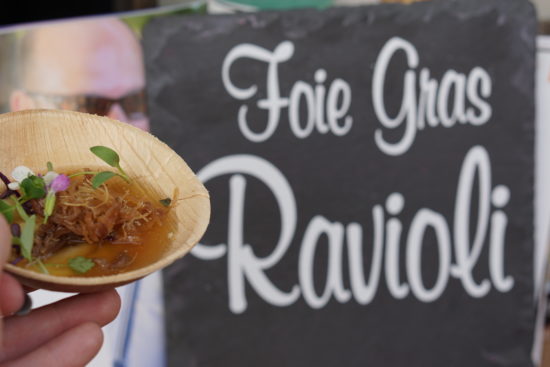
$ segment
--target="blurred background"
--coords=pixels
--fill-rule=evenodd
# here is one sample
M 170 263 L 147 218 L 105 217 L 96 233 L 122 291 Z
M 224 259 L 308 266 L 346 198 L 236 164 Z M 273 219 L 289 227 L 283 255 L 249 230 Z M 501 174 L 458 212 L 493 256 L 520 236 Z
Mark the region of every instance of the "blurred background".
M 309 6 L 353 5 L 389 2 L 409 3 L 420 0 L 230 0 L 142 0 L 96 0 L 92 1 L 66 1 L 56 2 L 56 6 L 47 5 L 42 8 L 36 8 L 34 4 L 24 12 L 3 12 L 0 16 L 0 25 L 5 25 L 59 18 L 118 12 L 162 6 L 169 6 L 185 4 L 206 4 L 214 10 L 223 9 L 233 10 L 254 7 L 265 9 L 278 9 Z M 550 0 L 532 0 L 538 11 L 541 33 L 550 34 Z

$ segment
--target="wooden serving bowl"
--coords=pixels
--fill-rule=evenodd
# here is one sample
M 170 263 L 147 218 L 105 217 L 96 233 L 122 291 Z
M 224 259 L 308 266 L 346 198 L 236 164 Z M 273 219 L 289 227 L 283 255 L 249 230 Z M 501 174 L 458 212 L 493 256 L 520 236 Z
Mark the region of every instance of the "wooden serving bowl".
M 172 196 L 176 187 L 179 191 L 178 204 L 171 208 L 168 219 L 173 234 L 162 258 L 144 267 L 119 274 L 97 277 L 73 277 L 44 274 L 7 264 L 4 268 L 29 287 L 68 292 L 92 292 L 115 287 L 134 281 L 169 265 L 186 254 L 200 239 L 208 226 L 210 215 L 210 202 L 208 192 L 181 157 L 162 142 L 152 135 L 127 124 L 104 117 L 71 111 L 49 110 L 31 110 L 0 115 L 0 171 L 10 174 L 16 166 L 23 165 L 29 167 L 35 172 L 43 172 L 48 161 L 52 162 L 59 173 L 69 168 L 100 167 L 113 170 L 89 151 L 90 147 L 98 145 L 108 146 L 118 152 L 121 158 L 121 165 L 130 177 L 140 177 L 147 182 L 144 188 L 150 196 L 163 198 Z

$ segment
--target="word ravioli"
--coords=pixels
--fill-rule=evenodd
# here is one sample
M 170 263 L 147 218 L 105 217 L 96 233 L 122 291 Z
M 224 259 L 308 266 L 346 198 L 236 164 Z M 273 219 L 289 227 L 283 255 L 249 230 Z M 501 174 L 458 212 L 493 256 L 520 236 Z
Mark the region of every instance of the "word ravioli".
M 208 261 L 227 257 L 228 271 L 229 309 L 234 313 L 244 313 L 248 306 L 245 290 L 247 282 L 263 300 L 274 306 L 288 306 L 296 302 L 301 296 L 310 307 L 317 309 L 324 307 L 332 298 L 343 304 L 353 299 L 362 306 L 373 301 L 383 278 L 392 297 L 402 299 L 411 295 L 423 302 L 434 302 L 442 296 L 451 278 L 458 279 L 470 297 L 479 298 L 487 295 L 492 288 L 499 292 L 508 292 L 513 288 L 514 280 L 505 270 L 505 235 L 507 227 L 507 216 L 503 210 L 510 200 L 510 190 L 505 185 L 493 185 L 489 153 L 481 146 L 473 146 L 464 159 L 458 180 L 452 224 L 440 213 L 428 208 L 419 208 L 407 230 L 398 217 L 406 204 L 406 198 L 399 192 L 389 193 L 385 205 L 377 204 L 372 207 L 373 234 L 371 242 L 366 241 L 362 224 L 355 222 L 346 224 L 318 215 L 311 218 L 300 241 L 297 284 L 289 290 L 281 290 L 265 273 L 284 261 L 287 251 L 295 241 L 298 216 L 296 201 L 291 186 L 280 170 L 268 161 L 253 155 L 234 155 L 223 157 L 208 164 L 197 175 L 204 182 L 229 174 L 229 217 L 227 242 L 215 245 L 197 244 L 191 253 L 197 258 Z M 276 200 L 280 216 L 280 230 L 277 242 L 268 256 L 259 257 L 254 254 L 254 244 L 246 243 L 245 214 L 244 210 L 247 191 L 246 176 L 252 176 L 268 188 Z M 437 276 L 434 285 L 426 285 L 422 273 L 423 242 L 428 231 L 433 231 L 436 239 L 438 256 Z M 325 285 L 322 294 L 317 293 L 315 287 L 314 257 L 323 236 L 328 237 L 328 256 Z M 489 252 L 489 273 L 486 279 L 475 279 L 473 273 L 485 246 Z M 372 247 L 372 257 L 367 275 L 364 266 L 364 247 Z M 349 269 L 350 289 L 344 287 L 344 268 Z M 404 254 L 406 273 L 400 274 L 400 264 Z M 472 218 L 476 218 L 473 232 L 470 227 Z

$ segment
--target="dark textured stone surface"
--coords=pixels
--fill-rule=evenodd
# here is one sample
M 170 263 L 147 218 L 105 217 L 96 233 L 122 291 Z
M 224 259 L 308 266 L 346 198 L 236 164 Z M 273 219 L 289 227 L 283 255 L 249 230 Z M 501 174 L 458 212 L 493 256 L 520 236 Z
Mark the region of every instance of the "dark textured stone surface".
M 533 287 L 533 216 L 534 42 L 536 23 L 532 7 L 525 1 L 506 0 L 434 1 L 407 6 L 395 5 L 218 16 L 169 17 L 153 20 L 143 32 L 153 132 L 179 152 L 196 172 L 218 159 L 236 154 L 252 155 L 273 164 L 289 183 L 297 206 L 296 228 L 287 252 L 265 273 L 272 284 L 285 293 L 298 286 L 301 294 L 294 303 L 281 307 L 270 304 L 244 279 L 247 310 L 237 314 L 229 308 L 228 254 L 209 262 L 190 255 L 165 270 L 169 361 L 170 366 L 303 366 L 529 366 L 534 330 Z M 515 280 L 511 291 L 498 291 L 492 281 L 490 292 L 477 299 L 467 292 L 460 279 L 450 276 L 442 293 L 432 302 L 423 302 L 411 292 L 400 300 L 388 289 L 383 261 L 377 292 L 370 303 L 362 305 L 353 297 L 344 303 L 331 295 L 329 303 L 316 310 L 305 298 L 298 270 L 304 235 L 312 218 L 321 216 L 342 229 L 354 222 L 363 228 L 363 262 L 368 280 L 373 249 L 373 207 L 380 206 L 387 222 L 386 199 L 396 191 L 406 199 L 403 211 L 397 217 L 403 225 L 400 253 L 400 282 L 409 284 L 406 253 L 410 224 L 422 207 L 442 214 L 450 229 L 450 242 L 455 244 L 454 213 L 460 169 L 466 154 L 475 146 L 482 146 L 490 156 L 491 189 L 503 184 L 510 189 L 510 202 L 502 209 L 508 221 L 504 251 L 504 272 Z M 425 67 L 439 83 L 448 69 L 468 75 L 476 66 L 485 69 L 492 80 L 491 117 L 482 127 L 458 123 L 452 127 L 437 126 L 419 131 L 409 151 L 396 157 L 384 154 L 375 143 L 376 131 L 381 129 L 386 140 L 400 140 L 405 129 L 383 129 L 372 105 L 373 68 L 383 46 L 395 36 L 415 46 L 419 57 L 416 75 Z M 278 67 L 281 96 L 288 96 L 296 80 L 315 86 L 314 72 L 322 67 L 327 73 L 326 87 L 339 77 L 351 86 L 352 100 L 348 115 L 354 119 L 351 130 L 342 136 L 314 131 L 302 140 L 291 132 L 286 108 L 274 133 L 265 142 L 251 142 L 243 136 L 237 122 L 239 107 L 247 104 L 251 129 L 263 130 L 268 112 L 258 109 L 257 100 L 266 97 L 266 63 L 241 59 L 231 68 L 231 78 L 240 89 L 257 84 L 258 92 L 250 100 L 233 99 L 222 83 L 222 63 L 229 51 L 239 44 L 250 43 L 271 51 L 284 40 L 294 43 L 294 55 Z M 270 256 L 279 238 L 281 222 L 278 204 L 265 183 L 249 174 L 256 167 L 236 167 L 242 175 L 225 174 L 205 182 L 212 196 L 212 223 L 203 240 L 204 245 L 228 244 L 230 178 L 236 186 L 240 177 L 246 181 L 242 240 L 258 258 Z M 396 115 L 403 96 L 403 75 L 408 68 L 402 51 L 392 61 L 384 95 L 387 107 Z M 422 272 L 425 288 L 433 287 L 437 277 L 439 253 L 433 229 L 428 229 L 423 241 Z M 321 296 L 327 275 L 328 236 L 321 236 L 314 261 L 315 291 Z M 489 268 L 489 233 L 472 274 L 475 283 L 491 279 Z M 344 288 L 350 289 L 347 236 L 343 234 L 342 275 Z M 474 238 L 478 204 L 474 199 L 470 227 L 470 239 Z M 456 253 L 450 249 L 451 262 L 456 263 Z

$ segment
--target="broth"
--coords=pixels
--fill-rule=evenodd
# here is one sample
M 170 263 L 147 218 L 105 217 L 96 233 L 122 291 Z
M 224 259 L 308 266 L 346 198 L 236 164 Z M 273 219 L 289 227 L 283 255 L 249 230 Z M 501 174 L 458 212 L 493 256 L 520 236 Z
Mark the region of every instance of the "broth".
M 65 244 L 60 250 L 56 250 L 52 255 L 43 256 L 40 260 L 42 264 L 36 261 L 30 263 L 26 260 L 21 260 L 15 265 L 39 272 L 47 272 L 52 275 L 93 277 L 117 274 L 137 269 L 150 264 L 161 258 L 165 251 L 171 235 L 171 224 L 167 217 L 170 213 L 169 209 L 160 204 L 159 200 L 164 198 L 151 198 L 135 180 L 130 183 L 116 177 L 107 181 L 98 190 L 102 189 L 106 192 L 94 193 L 97 197 L 106 196 L 118 203 L 122 200 L 126 200 L 131 203 L 141 203 L 154 213 L 162 213 L 162 217 L 153 217 L 155 222 L 147 223 L 147 219 L 138 218 L 131 234 L 124 237 L 133 239 L 129 241 L 121 241 L 116 239 L 119 233 L 125 232 L 121 228 L 117 229 L 116 236 L 114 229 L 108 237 L 114 237 L 96 241 L 90 241 L 89 236 L 85 235 L 80 244 Z M 94 267 L 82 274 L 75 271 L 69 265 L 69 260 L 81 256 L 94 261 Z M 91 201 L 85 205 L 76 205 L 72 203 L 70 194 L 58 193 L 55 214 L 58 209 L 57 205 L 68 207 L 73 206 L 88 206 L 93 209 L 102 204 L 101 200 Z M 71 179 L 71 186 L 76 185 L 73 189 L 78 190 L 77 186 L 84 190 L 86 176 L 78 176 Z M 43 218 L 37 216 L 37 233 L 42 225 Z M 12 256 L 13 261 L 18 254 L 14 252 Z M 48 221 L 56 220 L 53 215 Z M 37 242 L 37 236 L 35 232 L 35 247 Z

